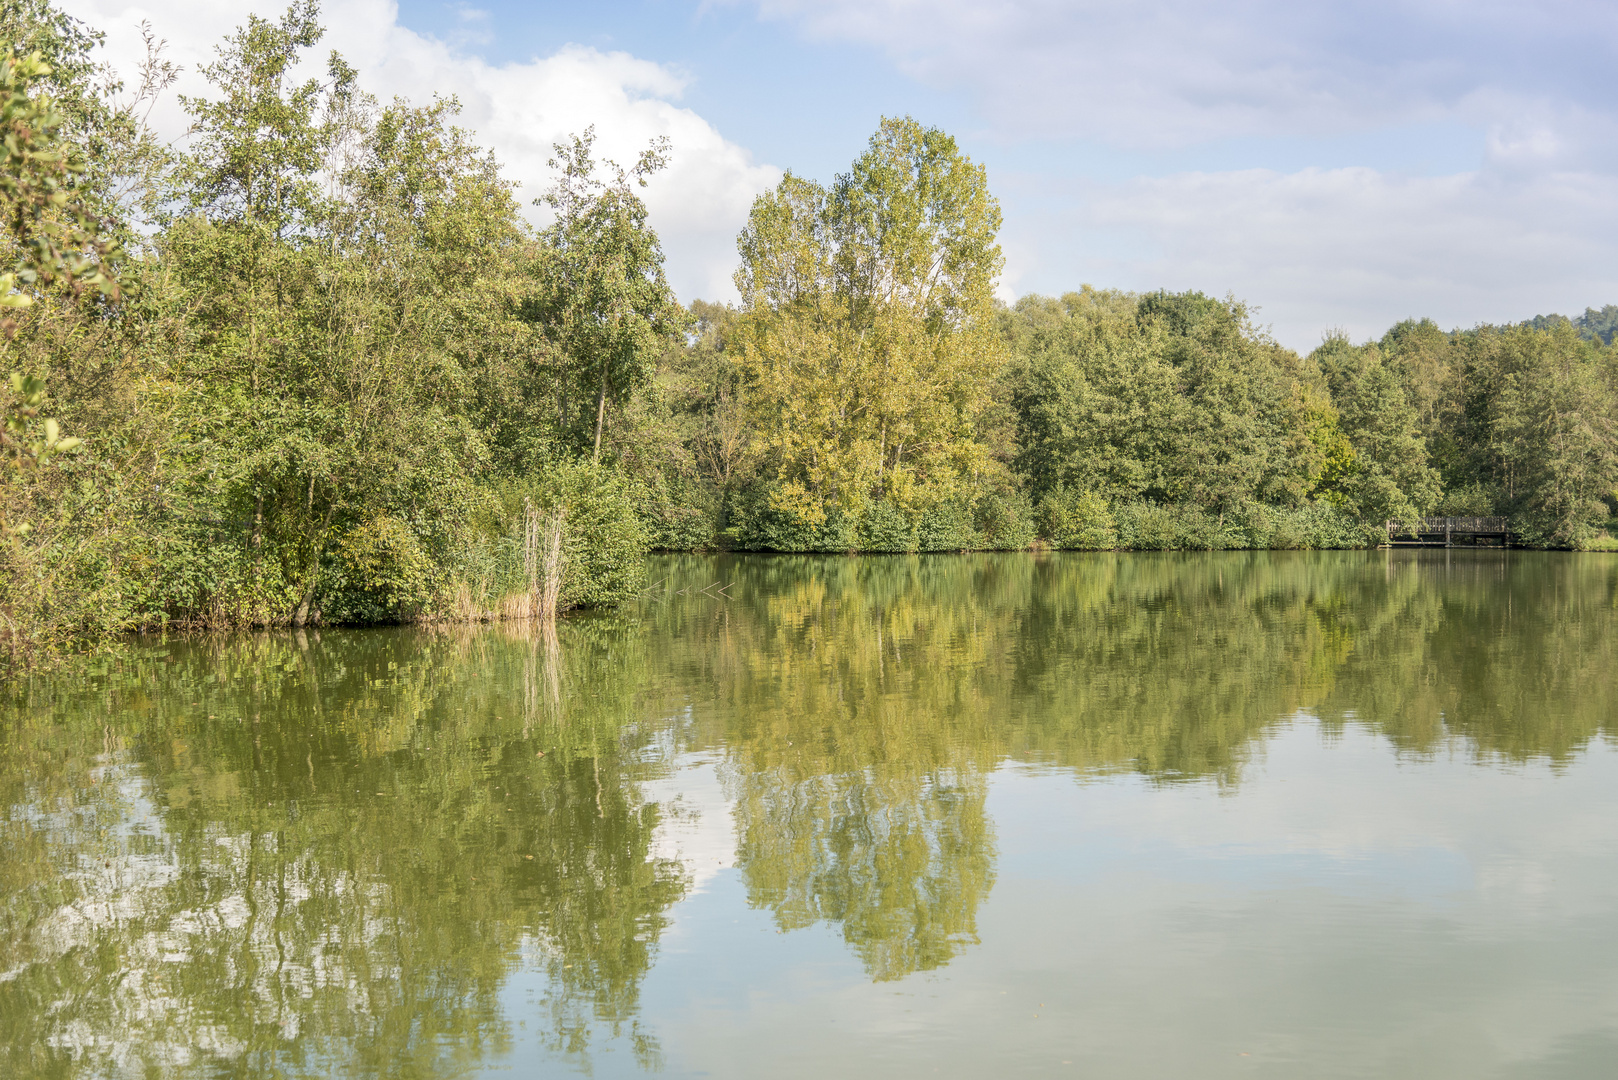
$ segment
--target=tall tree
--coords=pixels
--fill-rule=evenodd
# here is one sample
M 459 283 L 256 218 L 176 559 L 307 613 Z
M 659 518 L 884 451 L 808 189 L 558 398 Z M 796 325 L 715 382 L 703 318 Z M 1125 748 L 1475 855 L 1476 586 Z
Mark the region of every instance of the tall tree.
M 1551 544 L 1577 546 L 1591 538 L 1608 511 L 1603 501 L 1618 489 L 1618 401 L 1601 356 L 1566 322 L 1540 334 L 1518 326 L 1499 335 L 1495 360 L 1500 379 L 1490 448 L 1503 475 L 1509 506 L 1536 537 Z
M 745 310 L 740 339 L 757 427 L 771 457 L 776 479 L 775 504 L 808 522 L 820 521 L 830 504 L 854 511 L 876 498 L 904 506 L 958 494 L 988 461 L 973 426 L 1006 355 L 994 323 L 993 288 L 1003 260 L 996 236 L 1002 219 L 983 170 L 962 153 L 952 137 L 908 119 L 884 119 L 864 154 L 828 188 L 790 174 L 756 202 L 738 242 L 743 263 L 734 276 Z
M 610 176 L 597 176 L 593 126 L 567 142 L 555 144 L 556 157 L 549 163 L 560 175 L 543 200 L 555 213 L 554 223 L 543 232 L 536 315 L 560 350 L 562 366 L 556 389 L 559 428 L 572 434 L 576 445 L 587 437 L 593 460 L 599 460 L 608 406 L 618 408 L 653 379 L 659 353 L 685 326 L 685 316 L 665 278 L 660 240 L 647 223 L 647 207 L 636 191 L 667 163 L 668 140 L 659 140 L 641 154 L 634 166 L 626 170 L 609 160 L 601 162 Z
M 1409 520 L 1427 511 L 1439 500 L 1441 479 L 1430 464 L 1416 409 L 1409 401 L 1398 374 L 1385 363 L 1376 344 L 1355 348 L 1341 335 L 1333 335 L 1313 355 L 1324 374 L 1339 415 L 1339 424 L 1352 449 L 1352 464 L 1332 479 L 1333 492 L 1364 521 Z
M 1251 325 L 1245 306 L 1233 300 L 1220 301 L 1195 292 L 1172 294 L 1162 291 L 1141 297 L 1138 316 L 1143 324 L 1156 324 L 1165 331 L 1164 356 L 1173 367 L 1185 414 L 1171 447 L 1174 464 L 1167 493 L 1173 500 L 1190 502 L 1221 517 L 1251 502 L 1295 504 L 1305 496 L 1314 446 L 1303 434 L 1299 399 L 1293 390 L 1298 377 L 1297 358 Z
M 1185 421 L 1185 406 L 1178 392 L 1175 369 L 1165 355 L 1166 330 L 1142 326 L 1137 319 L 1137 298 L 1132 294 L 1096 291 L 1088 287 L 1057 300 L 1033 296 L 1022 298 L 1006 318 L 1022 364 L 1013 379 L 1013 401 L 1020 421 L 1018 466 L 1038 493 L 1061 487 L 1110 499 L 1167 498 L 1174 466 L 1172 447 Z
M 199 390 L 182 401 L 192 483 L 174 485 L 177 515 L 247 523 L 240 618 L 309 620 L 321 608 L 322 593 L 360 592 L 389 564 L 413 580 L 408 593 L 421 603 L 450 538 L 470 517 L 471 483 L 486 453 L 467 411 L 468 365 L 460 323 L 485 278 L 499 275 L 523 235 L 515 201 L 486 157 L 451 127 L 453 101 L 420 108 L 398 103 L 380 111 L 354 90 L 352 69 L 334 53 L 324 80 L 290 81 L 289 72 L 322 35 L 312 4 L 298 4 L 275 23 L 251 17 L 207 69 L 217 95 L 185 101 L 194 118 L 194 149 L 178 171 L 186 212 L 164 233 L 163 262 L 174 272 L 174 303 L 186 309 L 183 378 Z

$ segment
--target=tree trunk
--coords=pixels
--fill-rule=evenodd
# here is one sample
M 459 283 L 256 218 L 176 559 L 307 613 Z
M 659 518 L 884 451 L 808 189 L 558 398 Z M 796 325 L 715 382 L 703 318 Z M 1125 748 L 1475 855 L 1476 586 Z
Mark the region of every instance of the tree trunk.
M 594 462 L 598 463 L 599 459 L 603 426 L 605 405 L 605 393 L 606 387 L 605 374 L 603 371 L 603 377 L 598 394 L 598 404 L 594 444 Z

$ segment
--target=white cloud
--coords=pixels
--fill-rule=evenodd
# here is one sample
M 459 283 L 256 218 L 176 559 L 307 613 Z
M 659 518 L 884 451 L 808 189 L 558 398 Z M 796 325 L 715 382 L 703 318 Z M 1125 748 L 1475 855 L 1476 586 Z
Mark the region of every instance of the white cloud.
M 1618 300 L 1618 106 L 1609 99 L 1618 7 L 1567 0 L 1536 4 L 1420 0 L 1302 5 L 1275 0 L 1144 5 L 1115 0 L 939 0 L 759 0 L 751 7 L 817 38 L 875 47 L 924 84 L 965 93 L 984 125 L 979 132 L 957 132 L 974 158 L 991 161 L 991 182 L 1007 206 L 1005 293 L 1099 285 L 1232 292 L 1256 304 L 1284 343 L 1307 349 L 1331 326 L 1370 336 L 1408 315 L 1430 315 L 1448 326 L 1513 319 Z M 525 62 L 494 65 L 402 27 L 390 0 L 330 0 L 324 48 L 343 51 L 375 94 L 425 100 L 437 91 L 461 98 L 464 122 L 494 147 L 529 199 L 545 189 L 552 141 L 595 123 L 602 153 L 627 163 L 656 135 L 672 138 L 675 162 L 645 193 L 681 298 L 729 298 L 737 232 L 755 195 L 780 176 L 680 102 L 690 76 L 674 66 L 575 45 Z M 1478 168 L 1448 176 L 1415 176 L 1368 168 L 1196 169 L 1198 156 L 1179 153 L 1172 173 L 1107 184 L 1085 176 L 1084 144 L 1143 149 L 1190 146 L 1240 136 L 1314 138 L 1432 122 L 1478 131 Z M 182 92 L 203 93 L 196 69 L 248 10 L 207 0 L 178 0 L 157 10 L 123 0 L 66 0 L 70 9 L 111 34 L 113 57 L 127 70 L 138 51 L 137 22 L 147 17 L 188 71 Z M 1032 175 L 993 169 L 997 142 L 1037 141 L 1070 150 L 1069 163 Z M 457 33 L 499 32 L 497 20 L 468 5 Z M 172 99 L 160 122 L 177 132 L 184 120 Z M 285 0 L 254 0 L 250 9 L 274 17 Z M 918 89 L 915 112 L 923 116 L 936 97 Z
M 1328 327 L 1371 335 L 1407 315 L 1429 315 L 1450 326 L 1513 319 L 1618 300 L 1618 105 L 1611 97 L 1611 72 L 1618 61 L 1618 5 L 1588 1 L 1357 0 L 1302 5 L 1289 0 L 1167 0 L 1149 5 L 1120 0 L 748 0 L 760 16 L 796 27 L 808 38 L 874 47 L 920 82 L 964 96 L 979 123 L 975 156 L 993 161 L 996 144 L 1040 143 L 1070 162 L 1037 174 L 990 173 L 1007 207 L 1007 284 L 1057 292 L 1084 282 L 1133 288 L 1190 287 L 1249 298 L 1289 346 L 1310 348 Z M 1436 125 L 1477 132 L 1477 168 L 1447 176 L 1403 175 L 1397 163 L 1422 161 L 1428 152 L 1407 133 Z M 1307 161 L 1324 148 L 1341 163 L 1348 144 L 1380 155 L 1377 168 L 1223 169 L 1236 139 L 1253 139 L 1248 159 L 1266 165 L 1266 154 Z M 1115 184 L 1087 177 L 1085 146 L 1124 150 L 1154 174 Z
M 1097 137 L 1117 146 L 1155 147 L 1183 145 L 1240 135 L 1326 134 L 1456 114 L 1481 89 L 1530 98 L 1547 95 L 1610 106 L 1610 73 L 1618 27 L 1618 8 L 1588 0 L 1542 0 L 1538 3 L 1456 3 L 1451 0 L 1359 0 L 1303 5 L 1290 0 L 1240 0 L 1217 4 L 1188 0 L 1143 4 L 1122 0 L 932 0 L 755 0 L 763 17 L 789 21 L 814 38 L 857 42 L 881 49 L 903 70 L 930 85 L 966 89 L 998 132 L 1031 137 Z
M 1376 336 L 1399 318 L 1431 316 L 1447 327 L 1521 319 L 1553 310 L 1571 313 L 1618 298 L 1618 267 L 1613 241 L 1618 235 L 1618 177 L 1587 172 L 1543 173 L 1518 178 L 1485 171 L 1442 177 L 1398 177 L 1363 167 L 1281 173 L 1264 170 L 1182 174 L 1078 189 L 1060 250 L 1047 242 L 1029 242 L 1043 282 L 1057 276 L 1134 288 L 1196 288 L 1219 294 L 1229 291 L 1260 306 L 1259 322 L 1271 324 L 1282 343 L 1307 351 L 1328 328 L 1343 327 L 1357 338 Z M 1063 249 L 1082 253 L 1064 263 Z
M 595 124 L 598 153 L 627 164 L 656 136 L 669 136 L 673 146 L 672 165 L 643 193 L 667 254 L 670 279 L 682 299 L 733 296 L 729 278 L 736 261 L 734 241 L 755 195 L 780 178 L 779 169 L 753 161 L 749 151 L 727 140 L 701 116 L 677 104 L 688 78 L 678 70 L 626 54 L 573 46 L 525 62 L 493 65 L 399 25 L 397 5 L 389 0 L 329 0 L 322 12 L 328 35 L 311 54 L 316 61 L 334 48 L 360 71 L 363 86 L 386 101 L 397 94 L 423 104 L 435 94 L 457 96 L 463 105 L 461 122 L 494 148 L 511 178 L 522 183 L 525 202 L 548 187 L 553 142 Z M 176 93 L 206 95 L 198 67 L 212 59 L 214 47 L 252 12 L 273 19 L 285 10 L 285 2 L 260 0 L 239 7 L 208 0 L 175 0 L 156 9 L 120 0 L 65 0 L 65 10 L 108 33 L 108 58 L 127 75 L 142 54 L 137 24 L 146 19 L 169 44 L 169 57 L 186 69 Z M 186 123 L 173 94 L 154 117 L 159 129 L 172 138 Z M 466 7 L 463 32 L 476 32 L 487 25 L 480 11 Z

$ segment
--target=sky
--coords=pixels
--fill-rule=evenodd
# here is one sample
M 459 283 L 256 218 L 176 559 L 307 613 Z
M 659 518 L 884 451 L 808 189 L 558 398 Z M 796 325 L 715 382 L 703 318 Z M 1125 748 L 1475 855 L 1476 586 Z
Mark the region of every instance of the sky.
M 754 198 L 788 171 L 825 181 L 849 167 L 884 115 L 908 115 L 950 133 L 987 174 L 1004 212 L 1002 298 L 1061 293 L 1085 284 L 1133 290 L 1191 289 L 1244 300 L 1281 343 L 1305 352 L 1334 330 L 1366 340 L 1406 317 L 1431 317 L 1447 329 L 1618 302 L 1618 4 L 1588 0 L 1365 0 L 1300 4 L 1293 0 L 994 0 L 610 0 L 595 2 L 324 0 L 321 55 L 337 48 L 379 98 L 458 96 L 464 124 L 494 150 L 529 199 L 547 188 L 552 142 L 594 124 L 601 152 L 626 164 L 655 136 L 671 138 L 673 162 L 644 193 L 680 299 L 734 300 L 735 238 Z M 207 94 L 198 69 L 248 10 L 273 17 L 284 2 L 61 0 L 65 9 L 108 34 L 106 60 L 127 73 L 138 63 L 143 19 L 185 73 L 152 117 L 162 135 L 180 138 L 186 123 L 175 94 Z

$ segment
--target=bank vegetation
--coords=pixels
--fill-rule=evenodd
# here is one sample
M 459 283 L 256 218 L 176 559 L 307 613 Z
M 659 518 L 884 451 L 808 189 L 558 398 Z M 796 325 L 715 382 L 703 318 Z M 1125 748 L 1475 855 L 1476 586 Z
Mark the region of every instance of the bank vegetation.
M 203 70 L 212 93 L 182 100 L 192 129 L 173 146 L 155 139 L 143 119 L 177 74 L 154 40 L 146 64 L 121 84 L 94 61 L 99 34 L 41 0 L 16 0 L 0 18 L 6 100 L 4 366 L 11 379 L 5 420 L 0 648 L 11 665 L 118 632 L 143 629 L 492 619 L 536 610 L 613 604 L 638 594 L 647 550 L 886 551 L 1361 547 L 1378 542 L 1386 520 L 1426 513 L 1507 515 L 1531 544 L 1599 548 L 1618 504 L 1618 308 L 1459 331 L 1411 320 L 1366 343 L 1332 335 L 1307 356 L 1280 346 L 1236 299 L 1095 289 L 997 302 L 1000 213 L 985 172 L 943 131 L 886 118 L 847 172 L 824 184 L 791 173 L 758 199 L 738 240 L 737 304 L 677 301 L 640 193 L 679 148 L 656 143 L 627 165 L 600 160 L 589 130 L 560 145 L 537 227 L 493 156 L 456 125 L 456 102 L 374 101 L 335 52 L 318 78 L 300 78 L 323 36 L 314 2 L 299 0 L 278 20 L 248 19 Z

